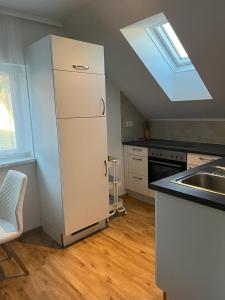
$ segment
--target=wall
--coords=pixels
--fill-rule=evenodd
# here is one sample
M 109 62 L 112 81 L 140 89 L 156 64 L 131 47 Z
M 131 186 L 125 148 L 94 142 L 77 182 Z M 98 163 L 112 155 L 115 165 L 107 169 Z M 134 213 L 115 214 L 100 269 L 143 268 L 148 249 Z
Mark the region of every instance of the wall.
M 26 163 L 28 164 L 23 164 L 9 167 L 5 168 L 0 168 L 0 183 L 1 183 L 5 176 L 7 171 L 11 169 L 21 172 L 25 173 L 28 177 L 28 183 L 26 195 L 24 205 L 24 231 L 26 231 L 40 226 L 40 211 L 38 193 L 37 185 L 36 168 L 36 164 L 34 163 Z
M 121 118 L 120 95 L 120 91 L 114 84 L 111 80 L 107 78 L 106 80 L 107 110 L 107 123 L 108 143 L 108 147 L 109 155 L 117 157 L 121 159 L 121 163 L 118 167 L 118 176 L 121 180 L 121 185 L 119 188 L 119 193 L 120 195 L 125 193 L 124 186 L 124 175 L 123 152 L 123 146 L 121 140 Z
M 4 168 L 0 167 L 0 182 L 1 182 L 8 169 L 12 169 L 20 171 L 25 173 L 28 177 L 28 188 L 24 205 L 24 231 L 30 230 L 40 226 L 40 213 L 39 204 L 37 183 L 36 172 L 36 168 L 35 163 L 30 163 L 28 164 L 20 165 L 16 166 L 12 166 L 9 168 Z M 22 34 L 22 46 L 23 48 L 35 41 L 49 34 L 66 35 L 61 28 L 58 28 L 54 26 L 51 26 L 39 23 L 21 19 L 19 23 L 20 23 Z M 4 41 L 1 40 L 1 43 L 4 43 Z M 16 20 L 12 17 L 8 17 L 10 18 Z
M 151 132 L 151 137 L 158 139 L 164 139 L 185 141 L 189 141 L 205 143 L 225 144 L 225 120 L 150 120 Z
M 68 36 L 68 34 L 62 28 L 54 26 L 26 20 L 21 19 L 20 24 L 21 22 L 21 29 L 23 33 L 22 39 L 23 38 L 22 42 L 24 47 L 25 47 L 42 38 L 43 37 L 47 36 L 45 35 L 53 34 L 61 36 Z
M 146 120 L 145 118 L 139 111 L 122 92 L 121 95 L 121 123 L 122 141 L 134 140 L 139 139 L 144 137 L 144 133 L 143 124 Z M 127 121 L 133 121 L 133 126 L 129 127 L 125 126 Z

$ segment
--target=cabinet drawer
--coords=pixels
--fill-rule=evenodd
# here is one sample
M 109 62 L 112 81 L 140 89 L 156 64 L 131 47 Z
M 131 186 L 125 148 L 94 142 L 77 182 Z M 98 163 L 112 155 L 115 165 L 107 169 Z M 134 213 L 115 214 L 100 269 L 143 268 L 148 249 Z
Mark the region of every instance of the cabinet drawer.
M 198 154 L 188 153 L 187 158 L 187 164 L 190 165 L 199 166 L 207 163 L 220 158 L 221 157 L 215 156 L 204 155 Z
M 105 91 L 105 75 L 88 74 L 73 72 L 54 70 L 55 92 L 56 104 L 57 118 L 88 117 L 94 117 L 103 116 L 106 114 Z
M 147 157 L 142 156 L 144 157 L 139 156 L 129 155 L 128 158 L 128 167 L 129 173 L 133 173 L 147 177 L 148 175 L 148 161 Z
M 142 194 L 146 194 L 148 190 L 148 182 L 147 177 L 143 176 L 133 173 L 129 173 L 128 179 L 129 183 L 129 190 Z
M 139 156 L 148 157 L 148 150 L 147 148 L 132 146 L 128 146 L 128 155 L 134 155 Z
M 67 38 L 64 38 L 56 36 L 51 36 L 52 45 L 53 65 L 53 69 L 72 71 L 88 73 L 104 74 L 104 50 L 103 46 L 92 44 L 71 39 Z

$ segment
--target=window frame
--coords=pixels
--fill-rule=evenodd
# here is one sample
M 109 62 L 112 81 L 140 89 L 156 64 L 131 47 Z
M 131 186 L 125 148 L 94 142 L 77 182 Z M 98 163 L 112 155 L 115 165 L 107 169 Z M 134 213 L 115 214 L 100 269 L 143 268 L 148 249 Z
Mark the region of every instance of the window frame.
M 4 63 L 0 63 L 0 72 L 5 73 L 9 75 L 9 80 L 13 114 L 15 129 L 16 145 L 16 149 L 0 150 L 0 162 L 21 160 L 34 157 L 33 152 L 33 147 L 31 129 L 31 124 L 29 103 L 28 94 L 28 89 L 25 65 L 20 64 Z
M 164 23 L 160 26 L 163 30 L 167 37 L 171 45 L 175 50 L 180 58 L 180 59 L 184 60 L 182 59 L 189 59 L 189 55 L 188 54 L 184 48 L 181 42 L 178 37 L 173 28 L 169 22 L 165 22 L 167 23 Z M 185 53 L 185 57 L 182 57 L 182 56 L 179 50 L 179 46 L 178 48 L 175 41 L 174 42 L 168 31 L 166 28 L 166 26 L 169 26 L 175 39 L 177 39 L 177 41 L 180 45 L 180 46 Z
M 151 27 L 147 27 L 145 30 L 160 52 L 168 64 L 172 69 L 175 72 L 181 72 L 195 70 L 195 68 L 191 61 L 189 57 L 184 59 L 180 58 L 179 53 L 178 55 L 177 51 L 168 37 L 165 31 L 162 26 L 168 22 L 160 22 Z
M 178 52 L 176 47 L 171 40 L 168 35 L 163 26 L 165 23 L 158 25 L 155 29 L 156 33 L 160 39 L 164 46 L 167 50 L 171 57 L 174 61 L 177 66 L 181 66 L 190 65 L 192 64 L 190 59 L 189 57 L 185 58 L 181 58 Z M 185 48 L 184 50 L 186 51 Z

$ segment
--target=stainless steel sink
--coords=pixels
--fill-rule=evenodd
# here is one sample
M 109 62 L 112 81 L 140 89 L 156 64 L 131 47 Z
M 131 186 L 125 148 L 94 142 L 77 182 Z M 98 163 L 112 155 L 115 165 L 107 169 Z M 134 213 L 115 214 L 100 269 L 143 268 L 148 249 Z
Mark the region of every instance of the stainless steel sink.
M 185 186 L 200 190 L 208 191 L 209 192 L 218 194 L 223 195 L 225 196 L 225 167 L 216 166 L 214 167 L 209 167 L 203 170 L 197 172 L 191 175 L 185 177 L 181 177 L 171 181 L 171 182 Z

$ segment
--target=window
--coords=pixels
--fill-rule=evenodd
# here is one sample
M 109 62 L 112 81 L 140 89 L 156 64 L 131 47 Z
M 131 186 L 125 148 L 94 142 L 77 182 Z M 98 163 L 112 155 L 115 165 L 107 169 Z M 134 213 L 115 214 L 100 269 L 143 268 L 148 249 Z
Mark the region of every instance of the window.
M 181 59 L 185 59 L 188 58 L 188 54 L 187 53 L 183 47 L 181 43 L 173 29 L 171 25 L 167 22 L 161 26 L 165 31 L 169 40 L 170 40 L 171 44 L 176 50 Z
M 205 100 L 211 100 L 212 98 L 208 90 L 194 66 L 188 54 L 171 25 L 163 13 L 158 14 L 132 24 L 121 29 L 121 32 L 150 73 L 158 83 L 168 97 L 169 101 L 182 101 Z
M 167 53 L 173 61 L 177 67 L 176 71 L 183 70 L 185 70 L 178 67 L 182 66 L 186 66 L 190 67 L 187 69 L 194 69 L 194 67 L 187 53 L 181 43 L 172 27 L 169 22 L 165 23 L 155 27 L 154 29 L 156 33 L 157 38 L 159 39 L 162 44 L 161 47 L 165 47 L 165 49 Z M 152 38 L 154 38 L 151 32 L 149 32 Z
M 0 160 L 14 160 L 20 157 L 27 157 L 32 155 L 31 137 L 30 126 L 29 111 L 26 78 L 25 67 L 22 65 L 4 64 L 0 64 Z
M 155 44 L 163 56 L 174 72 L 181 72 L 189 70 L 193 70 L 195 69 L 187 53 L 169 22 L 161 22 L 157 25 L 148 27 L 145 29 L 147 33 L 150 38 Z
M 3 73 L 0 73 L 0 151 L 11 151 L 16 149 L 16 141 L 15 128 L 14 117 L 12 107 L 12 100 L 10 88 L 10 83 L 9 74 L 5 73 L 1 72 Z

